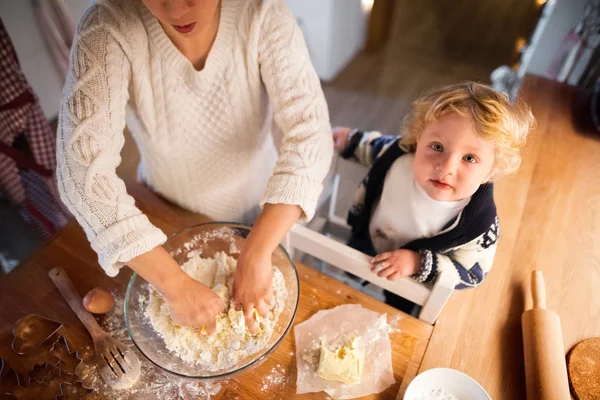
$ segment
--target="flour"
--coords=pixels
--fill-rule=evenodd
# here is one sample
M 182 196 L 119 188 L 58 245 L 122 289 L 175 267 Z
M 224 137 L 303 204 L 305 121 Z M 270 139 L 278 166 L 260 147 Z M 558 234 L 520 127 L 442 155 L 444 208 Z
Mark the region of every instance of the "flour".
M 228 380 L 202 382 L 176 377 L 165 372 L 146 360 L 133 344 L 126 331 L 123 316 L 123 300 L 121 295 L 115 294 L 115 307 L 101 321 L 101 325 L 105 331 L 129 347 L 142 361 L 140 378 L 130 389 L 116 390 L 108 386 L 100 376 L 99 371 L 92 360 L 85 360 L 89 362 L 79 371 L 81 379 L 85 387 L 94 391 L 86 396 L 86 400 L 98 400 L 102 399 L 121 400 L 153 400 L 157 399 L 172 400 L 193 400 L 198 399 L 209 400 L 220 394 L 223 388 L 228 388 L 235 391 L 238 387 L 235 383 Z
M 203 232 L 196 235 L 186 242 L 180 247 L 170 252 L 171 257 L 174 257 L 186 252 L 188 257 L 197 255 L 201 253 L 201 250 L 194 250 L 200 242 L 206 244 L 209 242 L 218 239 L 229 243 L 229 254 L 239 254 L 240 250 L 236 245 L 236 237 L 238 237 L 230 227 L 221 227 L 221 228 Z
M 243 312 L 234 310 L 232 296 L 233 278 L 237 262 L 234 258 L 222 252 L 217 253 L 213 258 L 204 258 L 195 251 L 181 267 L 191 277 L 212 288 L 222 299 L 227 306 L 225 312 L 218 315 L 216 319 L 216 333 L 210 335 L 205 332 L 196 332 L 192 327 L 180 327 L 173 322 L 164 299 L 154 288 L 150 287 L 145 315 L 153 327 L 163 337 L 167 349 L 171 351 L 183 360 L 209 372 L 228 370 L 239 365 L 248 357 L 265 348 L 268 344 L 288 294 L 282 273 L 278 268 L 273 267 L 273 304 L 265 319 L 255 315 L 259 328 L 256 334 L 250 334 L 246 328 Z
M 288 375 L 285 368 L 279 364 L 271 369 L 268 375 L 262 377 L 261 384 L 259 388 L 261 392 L 273 392 L 273 389 L 278 389 L 286 385 L 289 379 Z
M 209 400 L 218 395 L 223 388 L 230 385 L 228 380 L 219 381 L 220 383 L 191 381 L 171 376 L 160 370 L 150 363 L 142 363 L 140 380 L 134 384 L 132 388 L 121 390 L 117 390 L 110 387 L 101 378 L 97 367 L 93 365 L 86 366 L 82 376 L 82 381 L 85 387 L 94 391 L 86 397 L 86 400 L 106 399 L 117 400 L 137 400 L 172 399 L 189 400 L 198 399 Z
M 431 390 L 430 392 L 423 394 L 423 393 L 418 396 L 415 400 L 460 400 L 456 398 L 456 397 L 442 389 L 434 389 L 436 390 Z
M 115 305 L 111 311 L 105 315 L 101 325 L 108 334 L 127 345 L 132 344 L 132 342 L 125 328 L 124 317 L 124 301 L 121 295 L 114 293 L 113 294 L 115 301 Z
M 388 333 L 391 334 L 400 333 L 401 331 L 399 325 L 402 318 L 400 314 L 398 314 L 394 317 L 390 318 L 388 318 Z

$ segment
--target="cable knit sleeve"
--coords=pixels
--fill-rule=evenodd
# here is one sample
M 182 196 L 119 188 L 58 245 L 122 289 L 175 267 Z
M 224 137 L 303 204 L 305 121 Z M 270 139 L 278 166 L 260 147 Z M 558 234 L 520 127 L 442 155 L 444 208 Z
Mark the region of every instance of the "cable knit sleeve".
M 283 138 L 279 157 L 272 176 L 269 181 L 261 203 L 279 203 L 300 205 L 304 213 L 302 219 L 309 220 L 314 214 L 317 202 L 322 190 L 322 182 L 328 172 L 333 152 L 333 142 L 326 100 L 322 91 L 319 79 L 311 63 L 309 55 L 302 33 L 296 23 L 295 18 L 282 0 L 265 0 L 258 50 L 261 75 L 270 99 L 273 109 L 275 121 L 283 132 Z
M 497 216 L 489 230 L 471 241 L 457 247 L 440 252 L 435 252 L 425 249 L 421 250 L 422 260 L 420 271 L 412 277 L 419 282 L 430 282 L 435 280 L 439 272 L 446 269 L 458 277 L 455 289 L 458 290 L 473 288 L 481 284 L 491 269 L 494 261 L 499 233 L 499 222 Z
M 124 182 L 117 176 L 115 171 L 120 162 L 120 151 L 124 143 L 125 112 L 128 96 L 131 68 L 121 44 L 115 37 L 123 39 L 111 15 L 99 6 L 92 6 L 80 22 L 70 57 L 70 67 L 65 86 L 60 111 L 57 144 L 57 176 L 61 198 L 84 229 L 93 249 L 98 253 L 100 264 L 109 276 L 115 276 L 124 263 L 164 242 L 167 238 L 158 228 L 154 227 L 135 205 L 134 199 L 126 193 Z

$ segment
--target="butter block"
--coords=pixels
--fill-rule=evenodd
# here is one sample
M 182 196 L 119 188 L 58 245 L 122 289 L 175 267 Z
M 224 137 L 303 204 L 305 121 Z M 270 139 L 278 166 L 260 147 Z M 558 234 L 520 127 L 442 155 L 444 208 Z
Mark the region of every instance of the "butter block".
M 333 351 L 326 348 L 323 340 L 321 343 L 321 351 L 318 371 L 318 376 L 323 379 L 332 381 L 336 381 L 351 385 L 360 383 L 364 362 L 364 351 L 357 349 L 360 338 L 354 338 L 348 345 L 339 347 Z

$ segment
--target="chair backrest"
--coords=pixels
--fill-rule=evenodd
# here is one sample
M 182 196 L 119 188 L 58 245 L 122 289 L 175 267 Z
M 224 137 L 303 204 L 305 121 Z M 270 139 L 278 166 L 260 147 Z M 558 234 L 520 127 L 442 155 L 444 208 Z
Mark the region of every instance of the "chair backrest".
M 298 250 L 377 285 L 382 288 L 423 306 L 418 318 L 431 324 L 435 323 L 440 313 L 453 291 L 456 283 L 454 274 L 441 272 L 434 283 L 422 284 L 408 278 L 393 282 L 379 277 L 370 271 L 370 257 L 333 239 L 300 224 L 295 224 L 287 236 L 285 246 L 293 254 L 293 250 Z
M 308 224 L 297 224 L 293 226 L 286 239 L 285 246 L 291 254 L 296 250 L 310 255 L 340 269 L 351 273 L 382 288 L 405 298 L 422 307 L 418 318 L 431 324 L 435 323 L 440 313 L 453 291 L 456 284 L 456 274 L 441 271 L 434 283 L 422 284 L 408 278 L 393 282 L 379 277 L 370 271 L 370 257 L 331 238 L 320 232 L 326 231 L 335 235 L 339 232 L 350 233 L 350 228 L 343 219 L 336 214 L 337 199 L 340 183 L 340 160 L 335 156 L 330 174 L 325 180 L 324 189 L 318 203 L 318 209 L 328 206 L 325 216 L 317 216 Z

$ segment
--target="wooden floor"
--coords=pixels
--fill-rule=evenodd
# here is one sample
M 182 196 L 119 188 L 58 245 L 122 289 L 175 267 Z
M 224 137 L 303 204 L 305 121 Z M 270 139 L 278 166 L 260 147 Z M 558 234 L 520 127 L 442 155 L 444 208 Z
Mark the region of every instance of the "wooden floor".
M 536 22 L 537 12 L 533 0 L 462 0 L 450 1 L 428 0 L 421 1 L 397 0 L 395 4 L 393 23 L 389 41 L 383 51 L 376 54 L 360 54 L 333 82 L 323 85 L 329 105 L 332 123 L 350 125 L 358 128 L 373 129 L 396 133 L 401 120 L 413 100 L 425 90 L 434 86 L 468 80 L 488 82 L 490 74 L 497 66 L 516 62 L 515 43 L 517 38 L 523 36 L 528 37 Z

